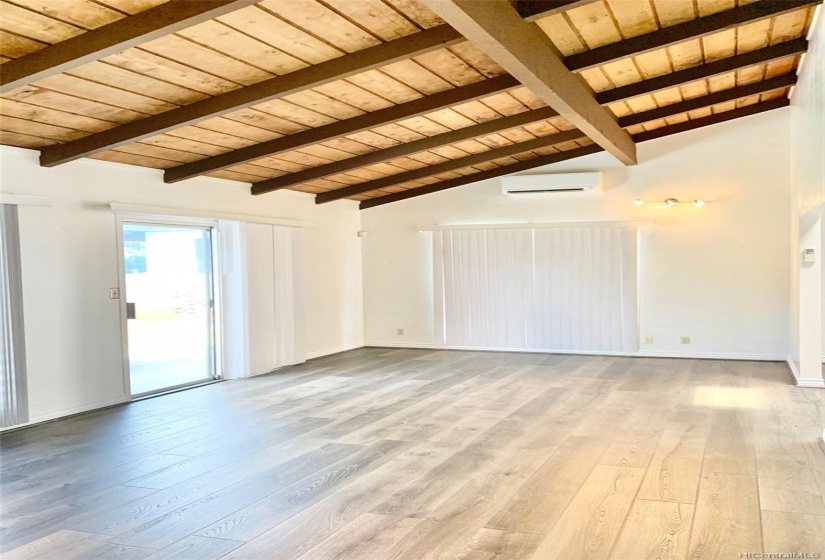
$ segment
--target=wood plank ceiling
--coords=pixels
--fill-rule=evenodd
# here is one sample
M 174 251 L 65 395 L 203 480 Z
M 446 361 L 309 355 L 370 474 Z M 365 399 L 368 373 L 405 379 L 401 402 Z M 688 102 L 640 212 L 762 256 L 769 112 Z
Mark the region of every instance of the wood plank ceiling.
M 600 151 L 600 147 L 417 0 L 210 0 L 210 9 L 194 10 L 187 0 L 0 0 L 0 75 L 6 87 L 0 97 L 0 143 L 41 150 L 41 163 L 52 166 L 83 156 L 164 170 L 167 183 L 203 175 L 250 183 L 254 195 L 287 188 L 316 194 L 318 204 L 344 198 L 360 200 L 362 209 Z M 817 0 L 519 0 L 515 9 L 550 38 L 567 69 L 578 74 L 636 143 L 787 105 Z M 163 10 L 167 14 L 152 31 L 137 25 Z M 178 4 L 191 6 L 186 14 L 169 6 Z

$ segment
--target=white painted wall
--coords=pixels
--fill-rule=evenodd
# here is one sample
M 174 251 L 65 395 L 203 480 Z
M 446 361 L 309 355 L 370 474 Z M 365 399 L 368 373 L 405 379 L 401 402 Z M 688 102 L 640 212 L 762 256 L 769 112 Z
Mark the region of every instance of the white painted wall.
M 508 197 L 500 193 L 500 180 L 495 179 L 363 211 L 362 223 L 369 236 L 364 243 L 365 319 L 367 344 L 427 346 L 434 342 L 431 234 L 417 232 L 417 227 L 438 224 L 505 223 L 533 221 L 655 220 L 657 224 L 643 228 L 640 257 L 640 335 L 654 337 L 654 344 L 641 346 L 643 352 L 653 354 L 714 356 L 784 359 L 788 350 L 789 244 L 788 109 L 783 109 L 638 145 L 641 165 L 626 168 L 604 153 L 548 167 L 552 171 L 605 171 L 606 193 L 558 193 L 537 198 Z M 687 202 L 698 197 L 710 202 L 703 208 L 685 205 L 669 209 L 657 204 L 634 207 L 633 199 L 661 200 L 672 196 Z M 680 345 L 680 336 L 692 336 L 692 345 Z M 398 328 L 405 328 L 405 336 L 395 334 Z
M 791 200 L 791 279 L 789 364 L 801 385 L 825 386 L 822 379 L 822 355 L 825 347 L 823 321 L 823 285 L 825 278 L 823 271 L 823 213 L 825 209 L 825 17 L 820 5 L 809 36 L 810 46 L 801 66 L 799 82 L 794 89 L 790 111 L 791 140 L 790 175 L 792 179 Z M 807 248 L 815 249 L 818 263 L 812 265 L 801 265 L 801 251 Z
M 36 152 L 4 147 L 0 149 L 2 169 L 0 192 L 52 197 L 54 207 L 20 206 L 26 334 L 31 419 L 37 421 L 119 402 L 126 398 L 123 383 L 119 302 L 108 298 L 108 288 L 118 286 L 118 253 L 115 215 L 107 205 L 112 202 L 234 213 L 314 222 L 317 226 L 305 229 L 304 240 L 306 347 L 310 357 L 363 345 L 363 310 L 361 277 L 360 216 L 355 202 L 343 201 L 317 207 L 311 195 L 286 191 L 260 197 L 251 197 L 245 184 L 205 178 L 165 185 L 160 171 L 84 159 L 52 169 L 38 167 Z

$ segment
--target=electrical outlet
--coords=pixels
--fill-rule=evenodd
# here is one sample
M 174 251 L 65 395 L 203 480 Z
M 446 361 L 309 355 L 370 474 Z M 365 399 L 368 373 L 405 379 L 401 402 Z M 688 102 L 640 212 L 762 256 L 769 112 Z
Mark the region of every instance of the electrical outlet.
M 120 292 L 119 288 L 115 287 L 117 288 L 110 288 L 109 293 L 109 298 L 112 299 L 119 299 L 120 297 Z
M 645 344 L 652 344 L 653 342 L 653 337 L 651 336 L 647 336 L 643 338 L 644 345 Z
M 402 336 L 404 335 L 404 329 L 402 328 L 398 328 L 397 331 L 397 335 Z
M 691 344 L 691 337 L 689 336 L 682 336 L 681 339 L 681 344 Z

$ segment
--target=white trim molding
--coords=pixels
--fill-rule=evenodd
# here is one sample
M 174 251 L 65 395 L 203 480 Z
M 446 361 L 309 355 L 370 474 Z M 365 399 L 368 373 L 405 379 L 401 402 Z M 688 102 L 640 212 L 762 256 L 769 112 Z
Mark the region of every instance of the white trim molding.
M 295 220 L 291 219 L 240 214 L 202 210 L 198 210 L 137 205 L 125 203 L 113 202 L 109 204 L 112 211 L 123 214 L 131 214 L 140 216 L 144 218 L 148 216 L 161 216 L 199 218 L 218 220 L 227 220 L 251 223 L 257 223 L 304 228 L 312 228 L 318 225 L 314 222 Z
M 414 343 L 369 341 L 363 346 L 377 348 L 402 348 L 436 350 L 453 350 L 474 351 L 553 354 L 586 355 L 603 356 L 636 357 L 663 358 L 706 359 L 746 361 L 758 361 L 781 362 L 785 361 L 785 356 L 770 354 L 762 354 L 695 352 L 612 352 L 573 350 L 536 349 L 497 347 L 477 347 L 441 345 L 429 343 Z
M 825 379 L 821 378 L 801 378 L 798 370 L 794 361 L 791 357 L 786 357 L 786 362 L 792 374 L 797 386 L 805 388 L 825 388 Z
M 118 398 L 53 412 L 46 414 L 31 417 L 28 422 L 0 429 L 0 433 L 6 431 L 27 427 L 58 419 L 62 419 L 79 414 L 90 412 L 118 405 L 130 403 L 132 399 L 128 396 L 124 395 Z
M 0 203 L 3 204 L 33 206 L 40 206 L 49 207 L 54 206 L 51 197 L 28 195 L 19 195 L 7 193 L 0 193 Z
M 549 228 L 592 227 L 617 227 L 648 226 L 655 225 L 656 221 L 573 221 L 569 222 L 531 222 L 509 223 L 479 224 L 467 224 L 419 226 L 417 231 L 422 232 L 465 230 L 518 229 Z
M 306 354 L 306 359 L 309 360 L 327 356 L 339 353 L 353 350 L 365 347 L 364 343 L 353 343 L 355 344 L 350 344 L 332 348 L 328 348 L 323 350 L 308 352 Z

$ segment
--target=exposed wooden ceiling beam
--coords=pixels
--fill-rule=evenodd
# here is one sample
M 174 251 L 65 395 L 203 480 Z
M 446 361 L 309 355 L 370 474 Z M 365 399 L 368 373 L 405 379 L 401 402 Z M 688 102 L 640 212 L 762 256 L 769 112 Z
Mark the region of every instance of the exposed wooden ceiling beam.
M 638 142 L 643 142 L 719 123 L 775 109 L 786 107 L 790 105 L 790 100 L 786 97 L 782 97 L 765 102 L 746 106 L 734 110 L 722 112 L 698 119 L 685 122 L 635 134 L 634 138 Z
M 555 144 L 581 139 L 585 137 L 584 133 L 575 129 L 535 139 L 489 150 L 437 164 L 403 172 L 396 174 L 330 191 L 316 195 L 316 203 L 321 204 L 410 181 L 421 179 L 442 173 L 449 172 L 501 158 L 507 157 L 537 149 L 546 148 Z
M 167 131 L 312 88 L 361 73 L 417 55 L 429 52 L 463 41 L 462 36 L 448 26 L 439 26 L 384 43 L 210 98 L 70 142 L 49 147 L 41 150 L 40 164 L 49 167 L 156 135 Z
M 534 21 L 551 15 L 568 11 L 572 9 L 597 2 L 602 0 L 513 0 L 513 6 L 522 18 L 528 21 Z
M 333 139 L 435 111 L 446 107 L 468 102 L 518 87 L 520 83 L 508 74 L 453 89 L 343 120 L 229 152 L 171 168 L 164 173 L 164 182 L 172 183 L 242 163 L 293 150 L 320 142 Z
M 377 111 L 360 116 L 251 146 L 166 169 L 163 180 L 168 183 L 172 183 L 223 169 L 265 157 L 297 149 L 325 140 L 330 140 L 447 107 L 477 99 L 484 96 L 502 92 L 520 85 L 516 79 L 510 76 L 503 76 L 459 88 Z M 789 49 L 777 45 L 763 56 L 752 54 L 736 60 L 732 64 L 743 65 L 750 60 L 770 60 L 789 50 L 797 51 L 800 45 L 794 45 Z M 569 8 L 578 3 L 564 0 L 564 5 Z M 677 79 L 682 80 L 689 78 L 688 73 L 679 75 Z M 539 7 L 549 8 L 543 0 L 538 0 Z M 649 82 L 645 81 L 639 88 L 650 87 Z M 658 84 L 666 82 L 663 78 L 659 78 Z M 763 53 L 764 49 L 754 53 Z M 720 69 L 724 65 L 717 65 Z
M 361 201 L 359 206 L 361 210 L 381 205 L 441 191 L 472 183 L 515 173 L 580 157 L 587 155 L 605 151 L 599 145 L 592 145 L 537 158 L 498 168 L 444 181 L 434 184 L 399 192 Z
M 41 165 L 53 166 L 184 126 L 324 83 L 386 63 L 393 51 L 400 59 L 464 40 L 447 25 L 438 27 L 324 63 L 221 95 L 216 97 L 73 141 L 41 150 Z M 177 167 L 167 172 L 166 179 L 171 182 L 217 170 L 295 148 L 291 142 L 273 146 L 274 151 L 261 155 L 262 151 L 242 149 Z M 536 5 L 544 11 L 521 4 L 519 8 L 528 19 L 545 15 L 561 8 L 571 9 L 592 0 L 558 0 L 547 3 L 540 0 Z M 345 124 L 334 128 L 319 127 L 318 134 L 345 135 L 359 131 L 357 118 L 345 120 L 353 127 L 350 131 Z M 401 104 L 395 120 L 416 116 L 415 107 Z M 502 92 L 517 85 L 513 78 L 501 78 Z M 457 88 L 455 100 L 431 110 L 463 102 Z M 375 126 L 395 121 L 380 121 Z M 300 146 L 299 138 L 292 139 Z M 380 114 L 391 116 L 390 111 Z M 205 3 L 186 2 L 201 5 Z
M 500 132 L 504 130 L 555 117 L 559 114 L 548 106 L 493 120 L 383 149 L 293 173 L 284 176 L 253 183 L 252 194 L 262 194 L 304 182 L 405 156 L 445 145 Z
M 140 120 L 70 142 L 41 149 L 41 166 L 50 167 L 146 138 L 174 129 L 315 87 L 415 56 L 453 45 L 466 40 L 447 24 L 435 27 L 261 82 Z M 594 0 L 550 0 L 546 6 L 546 11 L 532 9 L 526 13 L 532 19 L 564 9 L 586 4 Z M 216 2 L 232 2 L 232 0 L 204 0 L 197 2 L 178 0 L 183 3 L 201 6 Z M 255 2 L 246 0 L 247 5 Z
M 618 119 L 620 126 L 627 127 L 664 118 L 698 109 L 709 107 L 722 103 L 789 87 L 797 83 L 797 74 L 790 73 L 781 76 L 717 92 L 658 108 L 622 117 Z
M 213 0 L 198 2 L 187 0 L 170 0 L 170 1 L 81 34 L 2 64 L 0 75 L 0 93 L 4 93 L 38 80 L 67 71 L 76 67 L 209 20 L 255 3 L 260 0 Z
M 590 138 L 625 164 L 636 164 L 635 145 L 631 138 L 616 122 L 614 115 L 595 100 L 592 90 L 583 79 L 566 68 L 560 54 L 548 36 L 536 25 L 524 21 L 507 0 L 423 0 L 427 6 L 508 72 Z
M 607 104 L 672 88 L 682 84 L 709 78 L 734 71 L 738 69 L 779 59 L 789 56 L 805 52 L 809 46 L 806 39 L 800 38 L 709 63 L 623 86 L 596 94 L 596 99 L 603 104 Z
M 262 194 L 320 178 L 383 162 L 434 148 L 483 136 L 526 124 L 550 118 L 556 114 L 551 108 L 533 110 L 440 134 L 361 155 L 329 163 L 279 177 L 254 183 L 252 187 L 253 194 Z M 697 98 L 673 105 L 619 118 L 617 123 L 624 128 L 632 125 L 650 121 L 731 100 L 790 86 L 796 83 L 797 77 L 791 73 L 771 79 Z M 176 170 L 193 164 L 171 168 Z M 671 86 L 676 87 L 682 83 L 676 83 Z
M 600 147 L 593 145 L 521 162 L 511 165 L 417 188 L 361 201 L 360 208 L 361 210 L 440 191 L 488 179 L 520 172 L 538 167 L 603 151 Z M 781 98 L 693 120 L 640 133 L 633 136 L 635 141 L 642 142 L 675 134 L 787 106 L 791 103 L 787 98 Z
M 579 71 L 599 66 L 616 60 L 649 52 L 692 39 L 700 38 L 730 28 L 772 17 L 807 6 L 821 3 L 823 0 L 761 0 L 756 2 L 672 26 L 653 32 L 572 55 L 565 58 L 565 65 L 571 70 Z

